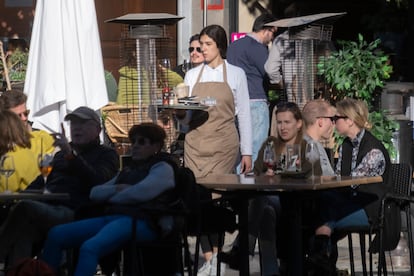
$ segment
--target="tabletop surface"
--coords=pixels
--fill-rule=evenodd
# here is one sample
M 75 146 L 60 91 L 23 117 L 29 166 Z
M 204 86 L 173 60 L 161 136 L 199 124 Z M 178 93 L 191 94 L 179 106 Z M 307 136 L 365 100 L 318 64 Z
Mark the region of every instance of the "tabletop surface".
M 192 110 L 204 110 L 208 109 L 208 106 L 199 104 L 187 104 L 189 105 L 183 104 L 176 104 L 174 105 L 157 105 L 158 108 L 171 109 L 175 109 Z
M 299 178 L 283 177 L 279 175 L 271 176 L 264 175 L 256 176 L 250 176 L 231 174 L 222 174 L 220 175 L 211 175 L 201 178 L 197 178 L 197 183 L 202 185 L 209 189 L 226 190 L 261 190 L 284 191 L 316 190 L 321 190 L 330 188 L 343 187 L 354 185 L 359 185 L 377 183 L 382 182 L 382 176 L 362 177 L 340 176 L 321 176 L 313 178 Z

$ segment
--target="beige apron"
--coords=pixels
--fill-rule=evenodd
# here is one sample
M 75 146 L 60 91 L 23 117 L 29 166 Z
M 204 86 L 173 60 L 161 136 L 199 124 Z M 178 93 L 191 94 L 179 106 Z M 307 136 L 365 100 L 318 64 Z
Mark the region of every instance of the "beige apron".
M 200 82 L 204 67 L 201 70 L 192 91 L 192 95 L 201 98 L 209 96 L 216 99 L 216 105 L 208 107 L 209 118 L 205 123 L 186 134 L 184 152 L 184 158 L 185 166 L 191 169 L 194 173 L 196 177 L 202 177 L 211 174 L 233 173 L 239 149 L 239 138 L 235 123 L 235 112 L 234 99 L 231 88 L 227 82 L 226 64 L 223 62 L 223 82 Z

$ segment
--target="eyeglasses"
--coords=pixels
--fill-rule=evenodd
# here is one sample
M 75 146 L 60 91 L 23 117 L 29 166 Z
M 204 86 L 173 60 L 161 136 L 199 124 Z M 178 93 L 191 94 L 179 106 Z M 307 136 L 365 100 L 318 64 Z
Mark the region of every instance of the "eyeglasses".
M 336 115 L 332 116 L 320 116 L 316 118 L 325 118 L 330 119 L 332 123 L 336 123 L 336 121 L 340 119 L 345 119 L 349 117 L 345 116 L 341 116 Z
M 131 140 L 132 144 L 138 143 L 136 144 L 143 146 L 150 143 L 150 140 L 147 138 L 141 137 L 137 139 L 133 139 Z
M 189 47 L 188 50 L 190 54 L 195 50 L 199 53 L 203 52 L 201 51 L 201 47 Z
M 27 110 L 23 112 L 16 114 L 21 118 L 22 117 L 26 117 L 27 118 L 29 116 L 30 112 L 30 110 Z

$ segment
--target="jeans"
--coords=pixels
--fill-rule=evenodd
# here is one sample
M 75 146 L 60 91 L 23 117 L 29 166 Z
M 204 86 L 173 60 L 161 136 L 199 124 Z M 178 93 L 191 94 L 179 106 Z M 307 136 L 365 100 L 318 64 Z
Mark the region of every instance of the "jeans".
M 266 101 L 254 101 L 250 100 L 250 107 L 252 127 L 252 159 L 253 165 L 257 158 L 258 153 L 262 145 L 267 138 L 269 134 L 269 127 L 270 123 L 269 114 L 269 109 L 268 105 Z M 237 173 L 240 173 L 240 163 L 237 167 Z
M 345 190 L 341 192 L 330 191 L 322 192 L 319 201 L 321 213 L 322 220 L 323 224 L 325 224 L 334 231 L 353 226 L 369 226 L 369 222 L 368 217 L 363 207 L 365 205 L 363 200 L 359 197 L 353 196 L 351 190 Z
M 32 257 L 33 245 L 41 243 L 46 235 L 49 229 L 56 225 L 69 222 L 73 220 L 74 214 L 73 210 L 65 206 L 48 204 L 43 202 L 27 200 L 23 200 L 12 207 L 5 221 L 0 229 L 0 258 L 4 258 L 7 257 L 10 265 L 14 264 L 19 259 L 27 257 Z
M 83 276 L 94 275 L 99 259 L 121 247 L 126 242 L 132 238 L 132 218 L 128 216 L 116 215 L 112 215 L 82 220 L 67 224 L 59 225 L 50 229 L 44 248 L 42 259 L 57 271 L 61 261 L 63 250 L 75 247 L 80 247 L 78 261 L 74 275 Z M 156 239 L 157 235 L 146 220 L 138 220 L 136 223 L 136 241 L 151 241 Z
M 262 196 L 252 199 L 249 203 L 249 251 L 254 253 L 254 248 L 255 242 L 252 244 L 253 236 L 258 237 L 259 243 L 262 275 L 274 275 L 279 274 L 278 260 L 276 242 L 276 235 L 278 223 L 278 217 L 280 220 L 281 206 L 280 201 L 278 196 Z

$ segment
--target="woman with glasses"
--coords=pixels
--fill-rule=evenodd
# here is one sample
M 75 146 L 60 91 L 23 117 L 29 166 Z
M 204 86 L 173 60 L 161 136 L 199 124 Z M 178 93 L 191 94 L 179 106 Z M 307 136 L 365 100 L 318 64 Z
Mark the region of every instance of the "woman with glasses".
M 194 35 L 190 37 L 189 44 L 188 53 L 190 57 L 190 64 L 182 64 L 176 67 L 174 70 L 177 73 L 183 78 L 184 78 L 187 71 L 192 68 L 196 67 L 204 62 L 204 57 L 202 53 L 200 44 L 199 39 L 200 38 L 199 34 L 194 34 Z
M 142 123 L 131 128 L 128 135 L 132 145 L 132 162 L 121 171 L 116 177 L 104 184 L 92 188 L 90 195 L 90 200 L 108 205 L 109 210 L 113 209 L 112 214 L 78 221 L 71 223 L 58 225 L 50 230 L 44 248 L 42 257 L 57 273 L 61 262 L 62 253 L 64 249 L 80 247 L 79 256 L 74 275 L 86 276 L 95 274 L 97 263 L 100 257 L 105 256 L 117 249 L 132 238 L 132 227 L 133 217 L 126 215 L 116 215 L 117 207 L 126 205 L 135 206 L 151 206 L 160 210 L 169 208 L 177 199 L 175 191 L 175 176 L 176 165 L 169 155 L 162 152 L 166 135 L 165 131 L 158 125 L 151 123 Z M 152 241 L 164 235 L 168 235 L 173 228 L 173 218 L 169 216 L 163 216 L 159 219 L 147 215 L 138 218 L 136 222 L 136 241 Z
M 346 189 L 323 193 L 319 198 L 320 209 L 319 220 L 312 243 L 310 251 L 309 261 L 313 269 L 314 275 L 325 275 L 335 272 L 336 254 L 335 247 L 331 249 L 331 236 L 343 228 L 354 226 L 369 227 L 370 223 L 378 221 L 379 208 L 381 199 L 389 189 L 389 176 L 390 160 L 389 155 L 382 143 L 369 132 L 371 126 L 368 120 L 368 106 L 362 101 L 348 98 L 338 102 L 336 106 L 337 114 L 333 117 L 337 131 L 341 135 L 346 136 L 340 148 L 338 162 L 336 166 L 336 173 L 345 176 L 383 176 L 383 182 L 371 185 L 354 186 Z

